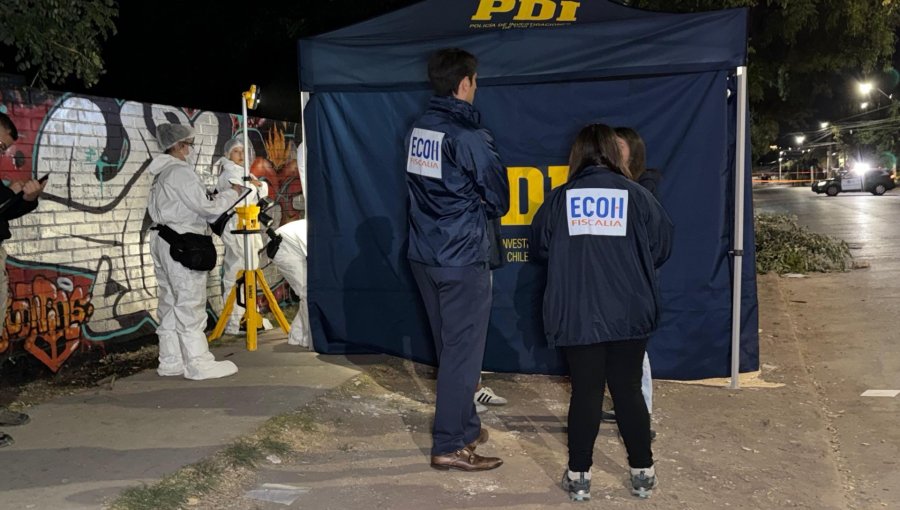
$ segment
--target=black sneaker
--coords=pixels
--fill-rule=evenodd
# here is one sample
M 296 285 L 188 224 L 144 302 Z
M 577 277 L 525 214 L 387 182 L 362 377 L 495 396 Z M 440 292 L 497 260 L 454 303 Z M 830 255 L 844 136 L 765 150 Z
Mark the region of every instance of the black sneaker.
M 12 437 L 4 433 L 0 433 L 0 448 L 12 445 L 14 442 Z
M 609 411 L 601 411 L 601 421 L 608 423 L 616 423 L 616 415 L 614 409 L 610 409 Z
M 655 473 L 652 475 L 648 474 L 648 469 L 642 469 L 636 474 L 632 471 L 630 478 L 632 490 L 631 491 L 633 495 L 645 500 L 651 496 L 653 491 L 658 485 L 658 481 Z
M 566 469 L 563 475 L 561 485 L 563 489 L 568 492 L 570 500 L 575 501 L 588 501 L 591 499 L 590 492 L 590 487 L 591 481 L 585 478 L 583 472 L 580 476 L 578 480 L 573 480 L 568 477 L 568 469 Z
M 656 437 L 657 437 L 657 433 L 654 429 L 650 429 L 650 436 L 651 442 L 655 441 Z

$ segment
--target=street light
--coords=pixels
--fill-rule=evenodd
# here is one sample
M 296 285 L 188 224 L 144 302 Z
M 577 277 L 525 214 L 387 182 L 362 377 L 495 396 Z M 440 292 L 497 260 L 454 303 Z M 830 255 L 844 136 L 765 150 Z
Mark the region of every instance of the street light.
M 869 102 L 863 102 L 860 104 L 860 108 L 864 110 L 868 108 L 869 106 Z
M 820 128 L 824 130 L 825 129 L 827 129 L 830 125 L 830 123 L 828 122 L 820 122 Z
M 890 100 L 893 100 L 893 95 L 885 93 L 885 92 L 871 82 L 860 82 L 858 85 L 858 89 L 861 95 L 868 96 L 873 90 L 877 90 L 881 94 Z
M 800 146 L 804 143 L 805 139 L 805 135 L 797 135 L 796 137 L 795 135 L 795 140 L 798 146 Z

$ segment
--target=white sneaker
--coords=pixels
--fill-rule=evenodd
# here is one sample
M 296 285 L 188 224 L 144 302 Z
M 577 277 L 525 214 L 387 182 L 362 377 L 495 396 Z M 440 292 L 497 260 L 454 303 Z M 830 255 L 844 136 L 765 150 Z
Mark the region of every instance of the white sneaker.
M 226 361 L 220 361 L 202 362 L 193 366 L 189 366 L 185 373 L 185 378 L 192 380 L 202 380 L 220 378 L 226 377 L 238 373 L 238 368 L 233 362 L 225 360 Z
M 489 387 L 483 386 L 474 396 L 474 402 L 487 405 L 504 405 L 508 403 L 507 399 L 496 395 Z
M 630 469 L 630 479 L 632 488 L 631 491 L 634 496 L 644 499 L 651 497 L 653 490 L 658 487 L 658 480 L 653 467 L 642 469 Z
M 475 405 L 476 413 L 482 413 L 487 411 L 488 409 L 487 407 L 475 401 Z
M 266 318 L 262 318 L 262 326 L 263 330 L 272 330 L 274 327 L 270 320 Z
M 166 365 L 160 364 L 157 369 L 158 376 L 170 377 L 168 376 L 180 376 L 184 375 L 184 366 L 180 364 L 176 365 Z

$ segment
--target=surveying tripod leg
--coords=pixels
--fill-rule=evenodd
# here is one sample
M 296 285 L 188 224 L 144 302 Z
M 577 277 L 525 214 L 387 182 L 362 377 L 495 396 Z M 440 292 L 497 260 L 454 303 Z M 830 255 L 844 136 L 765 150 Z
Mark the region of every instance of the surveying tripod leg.
M 229 320 L 230 315 L 235 303 L 238 285 L 232 287 L 226 300 L 225 305 L 218 320 L 214 329 L 208 337 L 208 341 L 213 341 L 221 337 Z
M 269 304 L 269 308 L 275 316 L 275 317 L 281 328 L 285 333 L 289 333 L 290 327 L 274 296 L 265 279 L 262 270 L 257 269 L 257 276 L 259 281 L 259 285 L 262 289 Z

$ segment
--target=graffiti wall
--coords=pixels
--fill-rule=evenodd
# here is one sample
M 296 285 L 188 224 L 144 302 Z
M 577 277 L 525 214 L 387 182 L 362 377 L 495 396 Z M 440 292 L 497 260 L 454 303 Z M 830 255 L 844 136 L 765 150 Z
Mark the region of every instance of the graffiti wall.
M 155 342 L 156 282 L 147 239 L 150 222 L 146 209 L 151 180 L 144 172 L 151 160 L 162 152 L 155 139 L 156 126 L 169 121 L 193 126 L 196 134 L 197 172 L 211 189 L 219 172 L 217 163 L 228 140 L 243 136 L 239 115 L 89 96 L 51 93 L 27 89 L 0 90 L 0 110 L 10 116 L 19 130 L 19 139 L 0 161 L 0 175 L 4 182 L 50 175 L 37 211 L 11 222 L 12 239 L 2 243 L 9 256 L 10 292 L 0 346 L 0 365 L 11 358 L 32 355 L 54 371 L 86 349 L 104 349 L 117 342 L 146 339 L 147 343 Z M 250 117 L 248 132 L 256 157 L 250 169 L 259 178 L 267 181 L 275 204 L 269 212 L 277 226 L 298 218 L 302 191 L 296 159 L 300 130 L 297 124 Z M 213 315 L 221 309 L 220 275 L 215 269 L 208 280 L 209 309 Z M 267 269 L 267 278 L 279 297 L 288 295 L 282 279 Z

